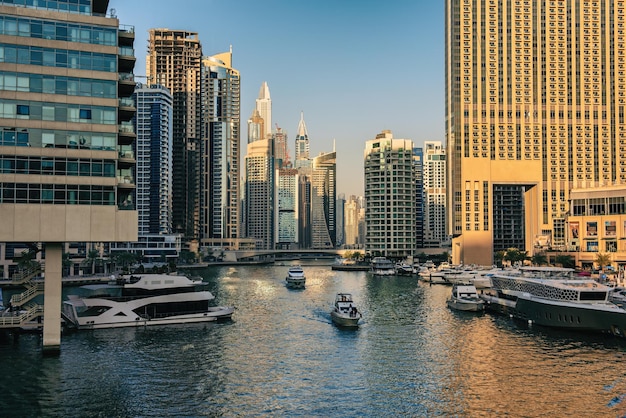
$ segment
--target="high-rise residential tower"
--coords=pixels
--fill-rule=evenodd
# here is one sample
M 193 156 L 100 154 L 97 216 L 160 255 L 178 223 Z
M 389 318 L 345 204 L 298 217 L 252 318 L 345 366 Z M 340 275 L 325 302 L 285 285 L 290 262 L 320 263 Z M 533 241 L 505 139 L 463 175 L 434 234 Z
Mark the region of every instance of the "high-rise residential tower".
M 255 107 L 264 122 L 264 126 L 263 137 L 260 139 L 268 138 L 272 135 L 272 103 L 269 88 L 267 82 L 263 82 L 259 92 L 258 98 L 256 100 L 256 105 Z
M 311 248 L 316 249 L 330 249 L 335 248 L 337 240 L 336 199 L 336 152 L 322 153 L 312 159 L 312 168 L 310 176 L 311 190 L 310 200 L 311 220 Z
M 626 34 L 622 27 L 626 14 L 626 2 L 610 0 L 569 2 L 553 0 L 505 0 L 497 2 L 488 0 L 446 0 L 446 131 L 448 164 L 448 191 L 449 231 L 453 236 L 452 254 L 454 262 L 493 264 L 493 252 L 513 245 L 532 254 L 534 240 L 541 239 L 559 245 L 565 242 L 565 224 L 571 190 L 626 182 L 626 127 L 623 116 L 626 103 L 626 79 L 623 75 Z
M 278 249 L 296 249 L 299 242 L 298 227 L 299 193 L 299 175 L 298 170 L 291 168 L 281 168 L 276 170 L 276 176 L 275 199 L 276 204 L 275 213 L 275 230 L 276 243 L 275 247 Z
M 420 248 L 424 247 L 424 232 L 425 204 L 424 181 L 424 156 L 422 147 L 413 147 L 413 164 L 415 179 L 416 198 L 415 205 L 415 211 L 416 215 L 415 219 L 416 225 L 416 247 Z
M 202 162 L 201 151 L 201 67 L 202 49 L 197 33 L 181 30 L 159 29 L 149 29 L 148 54 L 146 61 L 147 82 L 163 85 L 171 92 L 173 98 L 172 197 L 172 219 L 174 232 L 184 234 L 186 242 L 200 238 L 200 226 L 201 166 Z
M 172 220 L 171 216 L 172 204 L 172 97 L 169 91 L 162 86 L 156 85 L 148 86 L 138 85 L 134 94 L 135 105 L 137 110 L 135 118 L 135 128 L 137 135 L 135 150 L 129 147 L 123 147 L 120 151 L 120 158 L 135 158 L 137 162 L 136 186 L 137 186 L 138 233 L 143 236 L 154 234 L 170 234 L 172 230 Z
M 232 67 L 232 51 L 204 58 L 202 62 L 202 116 L 203 132 L 201 149 L 202 153 L 201 212 L 201 244 L 230 248 L 236 247 L 235 241 L 240 237 L 239 226 L 239 205 L 240 131 L 240 73 Z
M 374 139 L 366 142 L 364 160 L 365 199 L 366 203 L 365 214 L 365 251 L 374 256 L 383 256 L 397 258 L 403 258 L 415 255 L 416 245 L 416 199 L 415 172 L 413 162 L 413 141 L 406 139 L 395 139 L 390 130 L 385 130 Z
M 245 161 L 245 233 L 247 238 L 256 240 L 255 249 L 274 250 L 275 239 L 274 234 L 275 206 L 274 202 L 275 184 L 275 172 L 273 140 L 269 138 L 248 143 Z
M 435 248 L 442 247 L 447 240 L 446 229 L 446 217 L 447 213 L 446 208 L 446 181 L 447 167 L 446 154 L 441 141 L 425 141 L 423 149 L 423 186 L 425 206 L 424 215 L 424 247 L 431 247 Z
M 43 350 L 54 354 L 60 350 L 63 242 L 108 242 L 137 240 L 137 213 L 135 209 L 135 158 L 119 155 L 132 147 L 136 136 L 131 121 L 135 111 L 131 98 L 134 88 L 134 27 L 120 27 L 117 17 L 107 17 L 108 0 L 62 0 L 46 2 L 17 2 L 0 0 L 0 157 L 0 178 L 0 242 L 42 243 L 45 254 L 45 271 L 43 321 Z M 34 284 L 25 296 L 14 302 L 27 311 L 30 320 L 42 313 L 28 301 L 42 289 Z

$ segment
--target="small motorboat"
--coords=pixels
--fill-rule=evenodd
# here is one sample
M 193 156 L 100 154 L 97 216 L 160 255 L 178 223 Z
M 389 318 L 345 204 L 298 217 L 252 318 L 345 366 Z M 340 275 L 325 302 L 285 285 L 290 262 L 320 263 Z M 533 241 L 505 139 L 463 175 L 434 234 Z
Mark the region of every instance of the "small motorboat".
M 453 285 L 451 296 L 447 301 L 448 308 L 449 307 L 456 310 L 477 312 L 483 311 L 485 302 L 480 298 L 479 298 L 476 287 L 472 285 L 463 284 Z
M 306 278 L 302 267 L 298 265 L 299 266 L 293 266 L 289 268 L 288 273 L 286 279 L 286 286 L 290 288 L 300 289 L 305 287 Z
M 338 293 L 336 296 L 334 306 L 331 312 L 331 320 L 337 325 L 343 327 L 358 327 L 358 321 L 362 318 L 362 314 L 358 310 L 352 298 L 352 295 L 348 293 Z

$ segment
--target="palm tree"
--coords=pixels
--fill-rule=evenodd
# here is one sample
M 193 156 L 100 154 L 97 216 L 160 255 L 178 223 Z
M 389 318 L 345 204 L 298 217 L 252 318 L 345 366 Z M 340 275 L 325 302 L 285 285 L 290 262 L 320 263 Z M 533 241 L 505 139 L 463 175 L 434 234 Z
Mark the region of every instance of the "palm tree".
M 70 253 L 64 252 L 62 254 L 62 262 L 63 276 L 65 277 L 70 276 L 70 267 L 72 266 L 72 262 Z
M 85 266 L 90 265 L 91 265 L 91 275 L 95 274 L 95 267 L 96 261 L 99 256 L 99 251 L 95 249 L 92 248 L 87 254 L 86 258 L 85 258 L 81 264 Z
M 547 264 L 548 260 L 546 255 L 544 254 L 546 253 L 538 253 L 532 256 L 532 262 L 534 265 L 541 266 Z
M 595 262 L 598 264 L 599 270 L 603 270 L 605 266 L 610 266 L 611 264 L 611 255 L 608 253 L 597 253 L 595 258 Z
M 497 251 L 494 255 L 494 260 L 496 264 L 501 265 L 504 259 L 506 254 L 505 251 L 504 251 L 500 250 L 502 251 Z
M 575 262 L 574 258 L 570 255 L 560 254 L 562 255 L 557 255 L 555 259 L 555 263 L 558 265 L 559 263 L 562 267 L 567 268 L 574 268 L 575 266 Z

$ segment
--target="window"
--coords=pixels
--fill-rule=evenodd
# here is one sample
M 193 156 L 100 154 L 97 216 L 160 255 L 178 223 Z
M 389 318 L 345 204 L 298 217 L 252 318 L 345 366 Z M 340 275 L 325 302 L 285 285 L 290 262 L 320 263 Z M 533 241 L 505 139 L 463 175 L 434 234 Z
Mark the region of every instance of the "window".
M 29 105 L 17 105 L 16 110 L 16 114 L 19 115 L 26 115 L 26 116 L 30 114 L 30 109 Z
M 92 119 L 92 113 L 91 109 L 80 109 L 79 112 L 79 119 Z

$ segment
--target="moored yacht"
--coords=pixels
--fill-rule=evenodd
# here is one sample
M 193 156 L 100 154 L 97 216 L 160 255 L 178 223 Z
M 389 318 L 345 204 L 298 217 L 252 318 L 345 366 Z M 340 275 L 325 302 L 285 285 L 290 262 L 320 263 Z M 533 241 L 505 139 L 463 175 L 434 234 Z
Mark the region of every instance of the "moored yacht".
M 620 336 L 626 336 L 626 310 L 609 301 L 610 287 L 588 278 L 574 278 L 572 269 L 549 267 L 521 267 L 514 271 L 495 273 L 491 276 L 492 290 L 480 296 L 486 301 L 488 308 L 507 313 L 532 323 L 544 326 L 586 331 L 602 332 Z
M 370 271 L 371 271 L 373 275 L 380 276 L 388 276 L 396 274 L 395 266 L 393 262 L 385 257 L 374 257 L 371 262 L 371 267 Z
M 447 300 L 448 307 L 458 310 L 465 311 L 480 312 L 484 310 L 484 301 L 478 297 L 477 290 L 474 285 L 457 284 L 453 285 L 451 296 Z
M 234 311 L 234 307 L 226 306 L 209 306 L 214 299 L 213 293 L 205 289 L 205 284 L 200 280 L 192 280 L 185 276 L 160 274 L 138 274 L 127 277 L 121 277 L 107 284 L 80 286 L 80 294 L 69 295 L 67 300 L 63 302 L 62 315 L 69 327 L 77 329 L 92 329 L 206 322 L 230 319 Z

